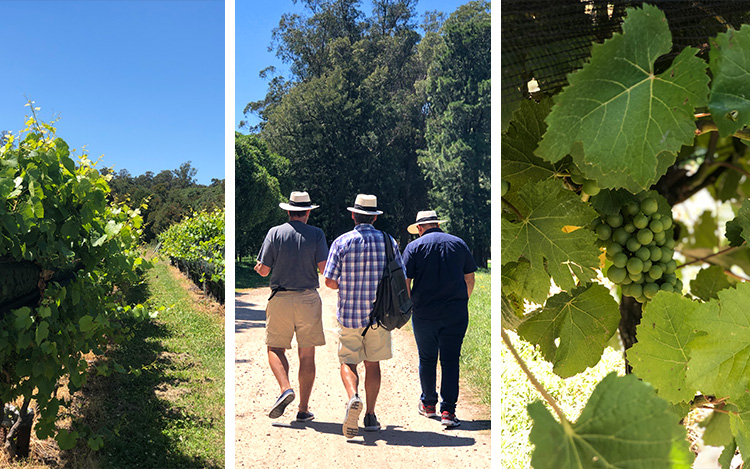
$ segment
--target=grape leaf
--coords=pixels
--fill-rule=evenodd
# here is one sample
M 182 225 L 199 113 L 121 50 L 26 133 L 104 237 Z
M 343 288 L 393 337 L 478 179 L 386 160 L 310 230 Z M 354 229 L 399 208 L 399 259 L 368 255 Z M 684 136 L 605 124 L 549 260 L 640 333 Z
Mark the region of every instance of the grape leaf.
M 733 459 L 737 448 L 736 441 L 733 439 L 729 445 L 725 447 L 719 459 L 719 463 L 722 469 L 729 469 L 732 467 L 730 466 L 732 459 Z
M 595 276 L 595 270 L 599 265 L 599 251 L 595 245 L 596 235 L 589 229 L 579 229 L 569 233 L 562 232 L 564 226 L 585 226 L 597 216 L 596 212 L 578 198 L 574 193 L 563 188 L 560 182 L 555 180 L 550 180 L 527 185 L 520 189 L 519 200 L 521 204 L 518 208 L 524 216 L 517 224 L 504 218 L 501 219 L 501 264 L 518 261 L 522 257 L 529 261 L 531 269 L 537 271 L 545 268 L 555 282 L 562 289 L 568 291 L 576 286 L 571 271 L 581 280 L 587 281 Z
M 690 467 L 692 456 L 689 452 L 684 430 L 669 411 L 667 402 L 655 395 L 652 388 L 632 375 L 621 377 L 612 372 L 597 385 L 577 422 L 559 424 L 539 400 L 526 408 L 534 422 L 529 438 L 535 446 L 531 464 L 535 469 L 602 468 L 643 468 Z
M 516 262 L 506 264 L 501 267 L 503 291 L 512 292 L 515 297 L 520 300 L 526 299 L 534 303 L 543 304 L 547 299 L 550 289 L 550 281 L 549 277 L 543 268 L 532 269 L 530 264 L 526 259 L 522 259 Z
M 551 99 L 547 98 L 537 104 L 527 99 L 522 102 L 520 108 L 516 111 L 507 131 L 501 138 L 501 169 L 502 179 L 509 182 L 511 190 L 522 188 L 526 184 L 550 178 L 554 175 L 556 170 L 554 165 L 534 155 L 535 150 L 546 128 L 544 121 L 550 110 L 551 104 Z
M 733 439 L 732 430 L 731 432 L 729 413 L 723 412 L 718 412 L 714 411 L 707 419 L 701 422 L 701 426 L 705 428 L 702 438 L 704 444 L 712 446 L 729 446 Z
M 635 374 L 653 385 L 659 396 L 673 403 L 692 400 L 695 396 L 695 389 L 687 385 L 685 376 L 689 355 L 686 344 L 695 336 L 691 323 L 688 319 L 700 305 L 676 293 L 660 292 L 644 307 L 642 321 L 636 328 L 637 343 L 627 351 L 627 358 Z
M 729 413 L 730 426 L 731 430 L 741 454 L 743 454 L 743 460 L 746 464 L 750 459 L 750 431 L 750 397 L 746 394 L 735 402 L 738 409 L 733 409 L 734 411 Z
M 711 46 L 709 54 L 710 67 L 713 77 L 709 107 L 713 119 L 716 124 L 721 137 L 726 137 L 736 132 L 745 126 L 750 125 L 750 65 L 750 27 L 746 26 L 738 30 L 729 29 L 726 33 L 720 33 L 714 38 L 710 40 Z
M 529 315 L 518 328 L 518 332 L 525 340 L 539 345 L 543 356 L 554 365 L 553 371 L 560 377 L 567 378 L 597 364 L 609 340 L 614 334 L 619 324 L 620 316 L 618 305 L 605 287 L 597 284 L 575 288 L 571 293 L 559 293 L 548 299 L 545 307 Z M 559 337 L 559 345 L 554 344 Z
M 727 222 L 726 227 L 726 237 L 729 241 L 731 246 L 740 246 L 743 242 L 747 241 L 750 236 L 750 200 L 745 199 L 737 213 L 736 217 L 732 220 Z
M 750 385 L 750 310 L 746 307 L 750 301 L 750 284 L 741 283 L 734 289 L 726 289 L 718 292 L 718 300 L 713 300 L 700 306 L 700 310 L 690 318 L 692 327 L 707 334 L 695 337 L 687 344 L 690 351 L 690 358 L 686 375 L 688 384 L 706 395 L 727 396 L 734 401 L 745 395 L 746 391 Z
M 731 287 L 737 281 L 730 281 L 730 279 L 724 272 L 724 268 L 714 265 L 705 269 L 701 269 L 694 280 L 690 284 L 692 294 L 704 301 L 708 301 L 713 298 L 718 298 L 718 292 L 724 289 Z
M 705 210 L 701 215 L 694 228 L 693 234 L 694 238 L 694 242 L 691 247 L 702 248 L 713 248 L 719 245 L 719 240 L 716 233 L 718 222 L 710 210 Z
M 554 163 L 569 153 L 576 142 L 582 142 L 584 165 L 580 169 L 587 176 L 587 170 L 596 169 L 599 186 L 606 188 L 624 187 L 634 193 L 649 188 L 674 160 L 682 145 L 693 142 L 695 129 L 693 109 L 707 104 L 708 80 L 705 62 L 695 56 L 698 49 L 687 47 L 677 56 L 668 70 L 657 76 L 654 70 L 655 59 L 671 50 L 671 35 L 663 13 L 656 7 L 646 5 L 641 9 L 629 9 L 623 24 L 623 32 L 602 43 L 593 45 L 590 62 L 569 76 L 569 85 L 556 98 L 555 105 L 546 120 L 548 128 L 535 154 Z M 621 176 L 623 171 L 633 177 L 631 182 Z

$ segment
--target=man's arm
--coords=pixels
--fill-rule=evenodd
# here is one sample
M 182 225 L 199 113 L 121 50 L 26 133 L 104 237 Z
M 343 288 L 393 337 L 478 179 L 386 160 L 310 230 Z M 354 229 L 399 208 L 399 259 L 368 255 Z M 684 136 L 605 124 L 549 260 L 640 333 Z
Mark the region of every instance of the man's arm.
M 475 281 L 475 275 L 473 271 L 472 273 L 466 274 L 464 275 L 466 284 L 467 286 L 468 297 L 470 297 L 472 293 L 474 287 Z
M 318 262 L 317 264 L 319 271 L 320 274 L 323 274 L 325 270 L 326 262 L 327 261 L 320 261 L 322 262 Z
M 336 290 L 339 288 L 339 283 L 334 280 L 326 277 L 325 280 L 325 285 L 329 288 Z
M 412 280 L 414 279 L 406 278 L 406 287 L 407 293 L 411 298 L 411 290 Z
M 267 277 L 271 270 L 271 268 L 263 264 L 262 264 L 259 260 L 254 268 L 254 269 L 257 273 L 263 277 Z

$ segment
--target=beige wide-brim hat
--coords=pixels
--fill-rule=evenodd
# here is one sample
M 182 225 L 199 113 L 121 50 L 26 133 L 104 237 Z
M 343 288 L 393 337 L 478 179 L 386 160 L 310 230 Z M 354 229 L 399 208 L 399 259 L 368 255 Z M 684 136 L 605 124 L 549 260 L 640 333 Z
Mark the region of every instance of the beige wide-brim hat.
M 415 223 L 408 226 L 407 231 L 411 234 L 418 234 L 418 230 L 417 226 L 423 224 L 444 223 L 448 220 L 439 220 L 437 216 L 435 211 L 421 211 L 417 214 Z
M 289 203 L 279 203 L 279 207 L 285 210 L 290 211 L 305 211 L 315 209 L 320 206 L 311 204 L 310 198 L 307 192 L 300 192 L 296 191 L 291 193 Z
M 346 207 L 349 211 L 365 215 L 380 215 L 384 213 L 377 209 L 377 197 L 373 195 L 362 194 L 358 194 L 355 201 L 354 207 Z

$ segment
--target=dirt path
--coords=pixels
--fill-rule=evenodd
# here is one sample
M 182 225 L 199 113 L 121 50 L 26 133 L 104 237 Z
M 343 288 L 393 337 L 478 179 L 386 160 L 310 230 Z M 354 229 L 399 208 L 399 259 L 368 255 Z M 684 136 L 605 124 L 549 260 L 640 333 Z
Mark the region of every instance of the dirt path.
M 236 350 L 235 361 L 236 404 L 235 435 L 236 468 L 322 468 L 413 467 L 453 467 L 490 468 L 490 422 L 488 411 L 470 404 L 463 386 L 456 413 L 462 423 L 459 428 L 447 430 L 438 421 L 420 416 L 416 410 L 420 392 L 416 346 L 411 332 L 400 330 L 393 332 L 393 359 L 381 363 L 382 381 L 376 412 L 383 429 L 378 432 L 364 432 L 361 417 L 358 437 L 348 440 L 342 434 L 342 424 L 345 410 L 346 396 L 339 374 L 335 317 L 336 291 L 321 287 L 326 345 L 316 349 L 316 378 L 309 409 L 317 416 L 312 422 L 296 423 L 297 398 L 286 410 L 281 418 L 272 421 L 266 414 L 278 395 L 278 385 L 268 367 L 264 341 L 265 307 L 269 293 L 269 288 L 254 289 L 236 296 L 235 329 Z M 297 371 L 298 367 L 296 341 L 287 356 L 290 362 L 292 387 L 298 389 Z M 360 381 L 360 395 L 364 397 L 363 381 Z M 360 364 L 360 377 L 365 372 Z

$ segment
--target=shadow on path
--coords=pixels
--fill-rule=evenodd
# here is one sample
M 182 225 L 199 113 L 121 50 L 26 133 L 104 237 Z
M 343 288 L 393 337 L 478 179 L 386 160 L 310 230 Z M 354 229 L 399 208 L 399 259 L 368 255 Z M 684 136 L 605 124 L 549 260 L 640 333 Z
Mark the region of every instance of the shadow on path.
M 389 425 L 384 427 L 379 431 L 370 432 L 360 428 L 358 436 L 352 439 L 347 440 L 347 443 L 369 446 L 375 446 L 378 441 L 384 441 L 387 446 L 433 447 L 459 447 L 475 445 L 476 439 L 469 437 L 458 436 L 453 432 L 460 431 L 461 427 L 455 430 L 443 430 L 442 432 L 402 430 L 400 426 L 394 425 Z M 339 436 L 343 439 L 341 423 L 325 422 L 312 422 L 303 423 L 293 422 L 287 424 L 274 422 L 273 426 L 277 427 L 288 428 L 292 430 L 305 430 L 309 428 L 321 433 L 325 433 Z M 460 424 L 463 428 L 464 421 Z
M 266 316 L 265 313 L 265 305 L 261 305 L 257 303 L 244 301 L 239 298 L 236 294 L 235 299 L 235 333 L 241 332 L 244 330 L 252 328 L 261 328 L 265 327 Z

